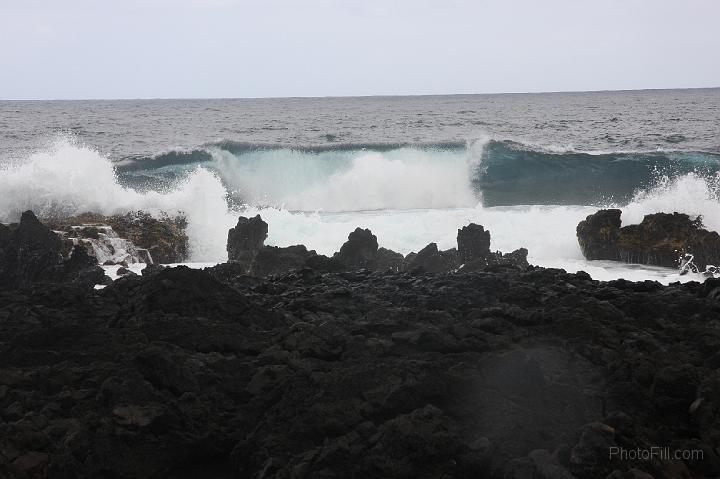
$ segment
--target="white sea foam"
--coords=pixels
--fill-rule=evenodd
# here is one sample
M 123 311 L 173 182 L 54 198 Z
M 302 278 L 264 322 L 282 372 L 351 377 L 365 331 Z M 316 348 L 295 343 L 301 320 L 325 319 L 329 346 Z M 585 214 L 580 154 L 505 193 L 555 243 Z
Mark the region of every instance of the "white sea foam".
M 529 261 L 538 265 L 564 268 L 571 271 L 583 269 L 599 279 L 622 277 L 635 280 L 650 278 L 678 279 L 677 274 L 664 270 L 584 261 L 575 238 L 576 224 L 596 208 L 577 206 L 523 206 L 487 208 L 478 203 L 471 190 L 469 172 L 479 154 L 434 153 L 439 159 L 409 148 L 387 153 L 362 153 L 324 171 L 322 160 L 308 171 L 284 158 L 240 168 L 227 159 L 216 159 L 226 183 L 252 191 L 255 204 L 237 212 L 228 208 L 226 188 L 215 173 L 201 167 L 189 171 L 184 179 L 165 191 L 140 192 L 119 185 L 111 162 L 96 151 L 65 139 L 57 142 L 51 149 L 33 154 L 23 161 L 0 169 L 0 221 L 16 221 L 21 211 L 32 209 L 41 215 L 74 214 L 90 211 L 106 214 L 142 210 L 152 214 L 181 213 L 187 216 L 192 261 L 201 262 L 225 261 L 227 230 L 237 222 L 237 216 L 260 214 L 269 224 L 268 244 L 283 246 L 302 243 L 324 255 L 338 250 L 354 227 L 370 228 L 378 237 L 381 245 L 403 253 L 418 250 L 430 242 L 436 242 L 441 249 L 454 247 L 457 229 L 471 222 L 481 224 L 491 231 L 493 249 L 508 251 L 521 247 L 529 248 Z M 720 230 L 720 203 L 717 196 L 717 181 L 691 174 L 662 181 L 654 188 L 639 193 L 623 211 L 623 224 L 639 222 L 646 213 L 679 211 L 702 216 L 708 229 Z M 290 168 L 290 174 L 279 174 L 284 168 Z
M 706 229 L 720 232 L 720 173 L 711 178 L 704 177 L 694 173 L 690 173 L 676 178 L 661 177 L 654 188 L 638 192 L 629 204 L 622 207 L 623 212 L 622 216 L 623 224 L 632 224 L 641 222 L 644 216 L 651 213 L 664 212 L 679 212 L 694 216 L 701 215 Z
M 121 186 L 118 182 L 111 162 L 94 150 L 61 138 L 51 149 L 35 153 L 22 162 L 4 166 L 0 173 L 0 222 L 18 221 L 19 213 L 30 208 L 41 216 L 82 213 L 87 211 L 110 214 L 141 210 L 154 214 L 167 213 L 182 213 L 187 217 L 192 257 L 201 260 L 214 259 L 224 252 L 227 229 L 233 222 L 226 205 L 226 192 L 220 180 L 208 170 L 199 168 L 189 173 L 187 177 L 168 191 L 143 193 Z
M 218 171 L 229 188 L 251 204 L 259 204 L 296 211 L 322 211 L 326 212 L 400 209 L 473 207 L 478 201 L 471 184 L 470 172 L 474 161 L 473 149 L 453 151 L 401 148 L 387 152 L 363 151 L 333 151 L 316 153 L 298 152 L 286 149 L 245 153 L 241 161 L 235 156 L 223 150 L 214 151 L 214 162 L 211 166 Z

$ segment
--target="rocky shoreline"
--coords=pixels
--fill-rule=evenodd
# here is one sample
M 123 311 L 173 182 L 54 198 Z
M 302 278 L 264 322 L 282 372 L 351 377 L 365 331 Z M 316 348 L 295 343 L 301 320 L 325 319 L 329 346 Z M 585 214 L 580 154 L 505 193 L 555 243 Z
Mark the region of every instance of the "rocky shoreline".
M 348 239 L 332 257 L 320 255 L 302 245 L 286 247 L 266 246 L 264 242 L 268 234 L 268 224 L 258 215 L 253 218 L 240 217 L 236 226 L 229 230 L 227 243 L 228 261 L 238 267 L 240 272 L 259 278 L 308 267 L 318 271 L 333 272 L 367 269 L 375 271 L 399 271 L 415 273 L 467 272 L 495 266 L 528 267 L 527 250 L 522 248 L 507 254 L 490 250 L 490 233 L 480 225 L 470 224 L 457 231 L 457 248 L 444 251 L 438 250 L 436 243 L 431 243 L 416 253 L 411 253 L 406 256 L 379 246 L 377 237 L 368 229 L 357 228 L 349 234 Z
M 522 250 L 504 255 L 490 251 L 490 234 L 477 224 L 458 231 L 458 248 L 442 252 L 431 246 L 405 257 L 381 248 L 371 231 L 357 229 L 334 257 L 320 256 L 304 247 L 275 248 L 263 245 L 268 228 L 260 219 L 242 219 L 228 237 L 229 262 L 207 269 L 148 267 L 142 276 L 126 275 L 99 291 L 92 289 L 99 269 L 81 243 L 64 256 L 60 238 L 28 212 L 17 226 L 0 229 L 0 477 L 233 478 L 405 477 L 410 478 L 464 477 L 565 479 L 575 478 L 707 478 L 720 476 L 720 279 L 663 286 L 655 282 L 594 281 L 586 274 L 530 266 Z M 610 457 L 611 448 L 646 449 L 654 447 L 696 451 L 694 458 L 654 457 L 650 460 Z
M 186 232 L 187 222 L 182 216 L 173 217 L 166 215 L 156 218 L 145 212 L 138 211 L 119 215 L 108 216 L 91 213 L 85 213 L 77 216 L 58 218 L 42 218 L 43 223 L 60 235 L 63 242 L 63 252 L 67 255 L 75 244 L 83 244 L 101 265 L 121 264 L 125 266 L 130 263 L 162 264 L 183 263 L 189 258 L 189 240 Z
M 646 215 L 640 224 L 621 226 L 621 209 L 606 209 L 589 216 L 577 226 L 577 237 L 585 259 L 621 261 L 628 263 L 645 264 L 671 268 L 680 268 L 683 272 L 706 273 L 708 277 L 720 273 L 720 234 L 703 228 L 702 218 L 691 219 L 688 215 L 677 213 L 670 214 L 660 213 Z

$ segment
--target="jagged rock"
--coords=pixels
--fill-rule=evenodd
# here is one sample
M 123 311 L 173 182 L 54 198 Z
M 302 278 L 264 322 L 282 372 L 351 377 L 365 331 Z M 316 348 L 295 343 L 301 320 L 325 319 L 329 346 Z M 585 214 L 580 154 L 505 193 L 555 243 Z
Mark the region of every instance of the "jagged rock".
M 123 277 L 99 292 L 64 283 L 0 292 L 0 477 L 9 477 L 329 477 L 467 477 L 555 479 L 623 477 L 626 471 L 646 469 L 656 477 L 717 477 L 720 473 L 716 452 L 720 446 L 720 386 L 717 326 L 718 302 L 712 296 L 720 281 L 669 285 L 590 281 L 587 275 L 552 269 L 485 268 L 481 271 L 441 274 L 362 270 L 331 273 L 306 268 L 320 256 L 314 256 L 297 272 L 260 278 L 247 276 L 235 262 L 205 269 L 149 267 L 144 276 Z M 611 446 L 665 445 L 668 439 L 705 453 L 703 461 L 638 463 L 607 458 Z M 649 381 L 639 382 L 635 369 L 649 363 Z
M 695 265 L 704 270 L 707 265 L 720 263 L 720 235 L 716 232 L 710 232 L 701 228 L 702 224 L 701 218 L 692 221 L 687 215 L 675 213 L 671 214 L 658 213 L 651 215 L 646 215 L 640 225 L 630 225 L 622 228 L 620 237 L 617 243 L 621 259 L 627 262 L 633 262 L 670 267 L 677 267 L 679 257 L 686 253 L 693 254 Z
M 357 228 L 348 235 L 348 241 L 342 245 L 339 252 L 335 253 L 334 258 L 344 265 L 349 269 L 353 270 L 367 268 L 371 267 L 378 251 L 378 241 L 376 236 L 368 229 Z
M 61 241 L 58 235 L 42 224 L 30 210 L 22 214 L 19 224 L 8 227 L 3 226 L 0 230 L 0 287 L 12 288 L 19 287 L 27 287 L 35 283 L 75 282 L 85 286 L 91 286 L 104 283 L 105 274 L 82 245 L 75 246 L 66 260 L 61 254 Z
M 432 273 L 447 272 L 453 269 L 457 265 L 455 250 L 439 251 L 436 243 L 430 243 L 416 254 L 411 254 L 406 258 L 403 266 L 403 270 L 418 273 L 423 272 Z
M 128 262 L 137 262 L 167 264 L 186 261 L 189 254 L 189 240 L 186 233 L 187 221 L 182 217 L 163 216 L 156 218 L 147 213 L 139 211 L 118 215 L 108 216 L 91 213 L 87 213 L 65 218 L 51 218 L 44 220 L 49 227 L 62 235 L 65 255 L 73 245 L 82 243 L 91 248 L 99 263 L 109 261 L 113 263 Z
M 581 250 L 584 256 L 589 260 L 620 260 L 619 254 L 616 244 L 620 235 L 621 219 L 621 210 L 617 209 L 606 209 L 589 216 L 578 224 L 576 231 Z
M 5 235 L 6 242 L 3 248 L 5 256 L 2 262 L 3 270 L 1 277 L 11 284 L 22 286 L 41 281 L 51 276 L 55 276 L 57 267 L 61 264 L 62 260 L 60 253 L 60 238 L 41 223 L 31 211 L 27 211 L 22 214 L 20 223 L 10 230 L 10 234 Z
M 253 218 L 239 217 L 237 225 L 229 230 L 227 243 L 228 261 L 238 263 L 244 266 L 246 271 L 250 271 L 251 267 L 256 255 L 263 247 L 268 234 L 268 224 L 262 220 L 261 215 L 257 215 Z
M 378 247 L 377 237 L 368 229 L 357 228 L 349 234 L 348 239 L 331 259 L 317 254 L 300 245 L 283 248 L 263 246 L 268 226 L 259 215 L 251 219 L 240 217 L 238 226 L 230 230 L 228 238 L 228 253 L 230 261 L 240 265 L 243 272 L 257 277 L 288 272 L 294 269 L 310 268 L 318 271 L 331 272 L 367 269 L 375 271 L 447 272 L 459 270 L 474 271 L 493 265 L 522 268 L 527 266 L 527 250 L 523 248 L 504 255 L 499 252 L 490 252 L 490 233 L 479 225 L 471 224 L 458 230 L 458 244 L 462 251 L 456 250 L 439 251 L 435 243 L 430 244 L 417 253 L 411 253 L 407 257 L 388 249 Z
M 357 228 L 349 234 L 347 242 L 343 244 L 339 252 L 335 253 L 332 259 L 341 265 L 343 269 L 352 270 L 363 269 L 399 271 L 403 265 L 404 258 L 401 254 L 385 248 L 379 248 L 377 237 L 368 229 Z
M 490 232 L 484 230 L 483 226 L 472 223 L 458 230 L 457 239 L 458 249 L 457 247 L 459 261 L 466 263 L 483 259 L 487 259 L 490 255 Z
M 406 257 L 403 266 L 403 270 L 414 272 L 427 272 L 431 273 L 457 271 L 467 272 L 485 270 L 489 265 L 516 268 L 524 268 L 528 266 L 527 257 L 528 251 L 524 248 L 505 254 L 498 252 L 490 252 L 490 232 L 485 230 L 481 225 L 472 223 L 459 229 L 457 238 L 458 248 L 444 251 L 439 251 L 435 243 L 430 244 L 417 253 L 412 253 Z
M 143 212 L 135 212 L 119 216 L 108 217 L 108 223 L 119 236 L 130 241 L 137 247 L 147 250 L 154 263 L 162 264 L 181 263 L 189 258 L 189 239 L 186 232 L 187 222 L 185 218 L 180 216 L 176 217 L 165 216 L 159 219 Z
M 659 213 L 646 215 L 640 224 L 621 227 L 621 211 L 616 209 L 598 211 L 578 224 L 577 235 L 582 252 L 587 259 L 611 260 L 676 268 L 680 265 L 680 261 L 686 253 L 694 256 L 693 263 L 702 271 L 709 265 L 720 265 L 720 234 L 703 229 L 701 218 L 691 220 L 688 215 L 677 213 Z
M 500 258 L 495 261 L 500 264 L 515 266 L 523 268 L 529 266 L 527 258 L 528 254 L 528 250 L 525 248 L 520 248 L 509 253 L 502 254 Z

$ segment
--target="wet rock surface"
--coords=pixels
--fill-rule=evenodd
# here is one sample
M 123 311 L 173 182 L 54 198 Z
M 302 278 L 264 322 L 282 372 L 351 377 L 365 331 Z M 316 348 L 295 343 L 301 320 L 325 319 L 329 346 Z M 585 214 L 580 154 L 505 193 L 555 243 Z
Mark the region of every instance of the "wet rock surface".
M 260 214 L 252 218 L 240 217 L 236 226 L 229 230 L 227 244 L 228 260 L 241 265 L 248 272 L 257 254 L 263 247 L 268 234 L 268 224 L 261 219 Z
M 19 223 L 6 226 L 0 224 L 0 286 L 5 288 L 24 287 L 38 283 L 74 282 L 87 287 L 105 283 L 105 275 L 94 257 L 90 256 L 83 245 L 77 245 L 71 248 L 66 257 L 62 256 L 62 242 L 60 237 L 39 221 L 31 211 L 23 213 Z
M 113 263 L 130 262 L 139 262 L 165 264 L 185 262 L 189 256 L 189 241 L 186 231 L 187 221 L 182 217 L 165 216 L 158 218 L 141 211 L 120 215 L 107 216 L 91 213 L 86 213 L 74 217 L 44 220 L 50 228 L 60 233 L 67 244 L 85 243 L 88 249 L 94 249 L 98 262 L 102 263 L 108 260 Z
M 693 255 L 693 262 L 701 272 L 709 265 L 720 265 L 720 235 L 716 232 L 708 231 L 702 228 L 702 218 L 691 220 L 688 215 L 677 213 L 659 213 L 646 215 L 640 224 L 621 227 L 621 211 L 617 209 L 601 210 L 582 221 L 577 228 L 577 236 L 582 252 L 587 259 L 596 260 L 612 260 L 674 268 L 681 266 L 681 260 L 686 254 Z
M 401 477 L 414 478 L 461 477 L 516 478 L 715 477 L 720 474 L 720 280 L 664 286 L 653 282 L 593 281 L 587 274 L 489 263 L 483 269 L 435 273 L 386 270 L 330 271 L 306 267 L 262 278 L 248 275 L 243 264 L 229 263 L 202 270 L 153 266 L 136 275 L 126 275 L 99 292 L 75 282 L 40 283 L 30 280 L 12 288 L 0 288 L 0 477 L 229 478 Z M 702 451 L 702 458 L 638 460 L 610 458 L 610 447 L 643 448 L 658 447 Z M 39 242 L 55 242 L 38 228 Z M 0 229 L 3 248 L 11 231 Z

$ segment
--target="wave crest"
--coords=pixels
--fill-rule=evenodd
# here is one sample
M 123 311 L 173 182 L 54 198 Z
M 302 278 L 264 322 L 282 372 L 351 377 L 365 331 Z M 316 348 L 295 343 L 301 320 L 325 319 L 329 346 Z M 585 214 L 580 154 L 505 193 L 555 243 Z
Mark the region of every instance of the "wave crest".
M 212 172 L 203 168 L 195 168 L 180 180 L 160 191 L 140 192 L 119 184 L 113 164 L 96 151 L 67 139 L 60 139 L 48 150 L 35 153 L 22 162 L 4 166 L 0 173 L 0 221 L 7 222 L 17 221 L 21 212 L 30 209 L 40 216 L 51 217 L 74 215 L 85 212 L 95 212 L 107 215 L 139 210 L 158 215 L 163 212 L 185 215 L 188 220 L 188 231 L 192 259 L 198 261 L 222 257 L 225 250 L 224 237 L 233 220 L 227 209 L 226 190 L 219 178 Z
M 207 161 L 161 167 L 152 173 L 163 180 L 162 186 L 144 190 L 127 186 L 137 179 L 138 172 L 117 172 L 114 164 L 95 150 L 62 138 L 50 148 L 0 170 L 0 222 L 17 221 L 21 211 L 32 209 L 42 216 L 72 215 L 88 211 L 110 214 L 141 210 L 154 214 L 183 214 L 187 217 L 192 261 L 224 261 L 227 230 L 235 224 L 238 214 L 260 212 L 270 224 L 269 244 L 304 244 L 323 253 L 335 251 L 354 227 L 371 227 L 385 245 L 402 252 L 416 251 L 432 241 L 446 248 L 454 243 L 454 230 L 471 220 L 482 224 L 492 231 L 495 246 L 506 251 L 525 245 L 536 264 L 558 266 L 582 260 L 574 233 L 577 223 L 596 208 L 585 206 L 516 206 L 490 209 L 488 201 L 479 204 L 480 194 L 492 196 L 492 190 L 472 189 L 473 182 L 500 181 L 499 170 L 507 176 L 506 188 L 515 194 L 518 202 L 528 203 L 528 183 L 548 181 L 548 189 L 563 194 L 562 187 L 584 172 L 599 169 L 602 175 L 616 167 L 627 174 L 626 164 L 636 160 L 650 168 L 652 159 L 698 168 L 683 174 L 659 175 L 645 188 L 634 187 L 627 202 L 605 201 L 594 206 L 621 206 L 624 225 L 639 222 L 646 213 L 679 211 L 692 215 L 702 215 L 707 228 L 720 231 L 720 172 L 706 173 L 718 158 L 678 152 L 675 157 L 660 152 L 638 160 L 613 154 L 600 159 L 605 163 L 580 164 L 588 158 L 577 153 L 544 153 L 544 158 L 515 145 L 479 142 L 460 148 L 436 149 L 407 147 L 385 151 L 331 150 L 313 153 L 272 148 L 241 156 L 220 149 L 212 151 Z M 520 164 L 539 175 L 501 169 L 501 158 L 506 158 L 511 166 Z M 539 165 L 548 165 L 552 172 L 566 166 L 569 177 L 565 178 L 543 173 Z M 363 212 L 359 210 L 383 210 L 383 214 Z

